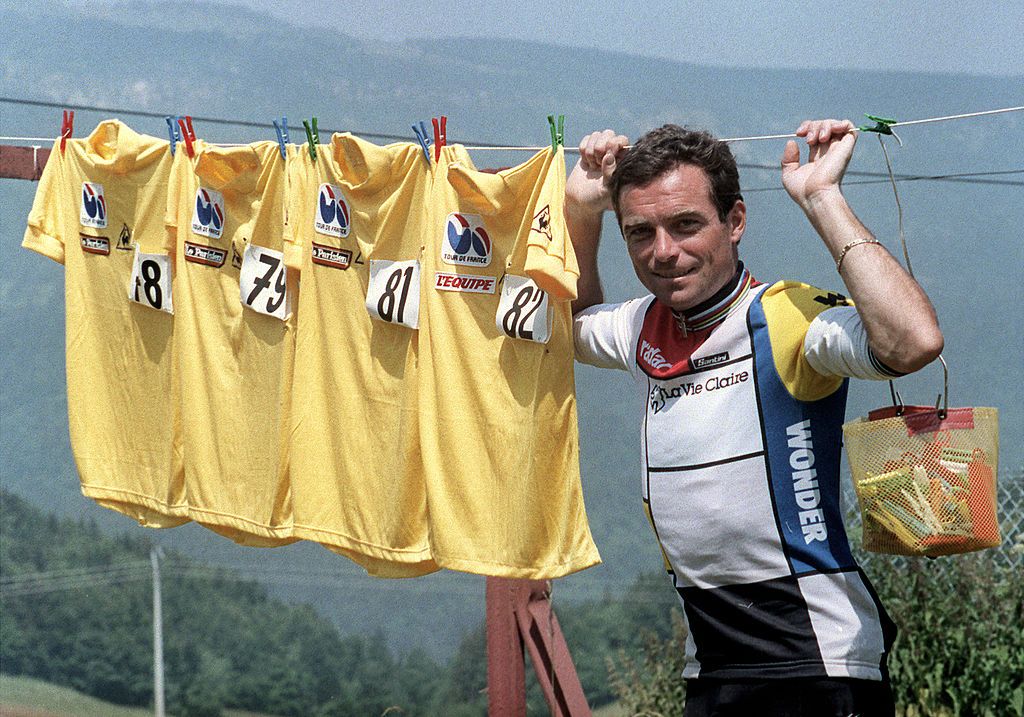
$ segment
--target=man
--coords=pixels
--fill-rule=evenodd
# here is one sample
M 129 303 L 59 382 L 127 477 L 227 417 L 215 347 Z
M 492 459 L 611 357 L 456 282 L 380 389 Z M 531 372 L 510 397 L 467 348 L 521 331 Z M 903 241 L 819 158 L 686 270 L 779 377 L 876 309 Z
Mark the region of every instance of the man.
M 943 344 L 933 308 L 921 288 L 858 220 L 840 192 L 840 183 L 857 141 L 851 122 L 806 121 L 795 132 L 810 148 L 804 164 L 796 141 L 788 141 L 782 157 L 782 182 L 827 246 L 857 308 L 842 296 L 795 282 L 758 283 L 737 256 L 747 217 L 735 162 L 727 145 L 706 134 L 668 125 L 646 134 L 627 150 L 628 139 L 609 130 L 588 135 L 580 145 L 581 158 L 566 183 L 566 217 L 581 270 L 574 325 L 577 360 L 632 373 L 643 396 L 643 500 L 682 604 L 689 633 L 686 646 L 687 715 L 893 715 L 894 708 L 884 663 L 896 630 L 850 553 L 839 507 L 839 460 L 848 376 L 880 380 L 920 369 L 938 355 Z M 602 213 L 613 208 L 638 278 L 653 296 L 605 306 L 596 262 Z

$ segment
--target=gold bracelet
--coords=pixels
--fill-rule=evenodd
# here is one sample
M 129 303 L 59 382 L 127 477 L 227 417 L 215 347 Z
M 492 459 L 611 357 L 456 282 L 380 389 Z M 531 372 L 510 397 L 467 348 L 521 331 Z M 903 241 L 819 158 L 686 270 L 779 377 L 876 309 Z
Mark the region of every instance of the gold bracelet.
M 858 245 L 865 244 L 881 244 L 877 239 L 867 239 L 863 238 L 851 242 L 845 245 L 841 250 L 836 260 L 836 268 L 837 272 L 840 272 L 843 261 L 849 250 Z

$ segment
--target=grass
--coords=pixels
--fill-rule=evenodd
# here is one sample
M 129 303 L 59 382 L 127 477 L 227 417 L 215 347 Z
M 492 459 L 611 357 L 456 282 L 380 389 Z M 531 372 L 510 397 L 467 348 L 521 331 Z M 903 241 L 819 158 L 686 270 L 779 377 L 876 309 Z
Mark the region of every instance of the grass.
M 59 686 L 31 678 L 0 675 L 0 717 L 148 717 L 153 713 L 149 709 L 118 706 L 80 693 L 73 689 Z
M 592 717 L 628 717 L 626 711 L 620 706 L 618 702 L 614 702 L 596 709 L 592 713 Z
M 83 694 L 73 689 L 56 685 L 32 678 L 0 675 L 0 717 L 151 717 L 154 711 L 150 708 L 118 706 Z M 224 717 L 273 717 L 237 710 L 224 710 Z

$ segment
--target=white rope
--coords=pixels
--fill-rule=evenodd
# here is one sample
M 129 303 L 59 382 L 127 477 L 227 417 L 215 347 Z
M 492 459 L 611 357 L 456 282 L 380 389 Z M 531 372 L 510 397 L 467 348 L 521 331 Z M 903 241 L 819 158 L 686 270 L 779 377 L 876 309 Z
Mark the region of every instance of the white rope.
M 988 115 L 1024 110 L 1024 106 L 1013 107 L 954 115 L 908 121 L 895 122 L 890 126 L 903 126 L 921 124 L 974 117 Z
M 44 142 L 51 143 L 60 138 L 33 137 L 3 136 L 0 136 L 0 141 L 32 142 Z
M 1011 107 L 906 121 L 893 122 L 889 127 L 906 126 L 962 119 L 1020 111 L 1024 110 L 1024 105 Z M 481 151 L 531 151 L 535 152 L 547 149 L 551 145 L 541 146 L 465 146 L 466 150 Z M 760 135 L 729 138 L 721 138 L 720 141 L 731 143 L 737 142 L 797 138 L 796 134 L 784 134 Z M 55 142 L 55 138 L 0 136 L 0 141 L 29 142 Z M 244 144 L 210 143 L 220 146 L 245 146 Z M 578 148 L 571 148 L 565 147 L 565 153 L 579 153 Z M 858 127 L 853 131 L 859 131 Z

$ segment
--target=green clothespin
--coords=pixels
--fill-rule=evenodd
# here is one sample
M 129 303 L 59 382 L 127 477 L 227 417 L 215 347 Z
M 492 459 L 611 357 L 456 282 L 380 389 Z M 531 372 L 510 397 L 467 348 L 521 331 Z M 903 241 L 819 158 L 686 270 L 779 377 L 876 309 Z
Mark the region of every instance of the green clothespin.
M 556 151 L 558 146 L 564 145 L 564 115 L 559 115 L 556 123 L 554 115 L 548 115 L 547 119 L 549 123 L 552 150 Z
M 875 122 L 875 126 L 865 125 L 857 128 L 858 130 L 866 132 L 874 132 L 879 134 L 894 135 L 891 126 L 898 122 L 894 119 L 886 118 L 865 114 L 868 119 Z
M 320 142 L 317 124 L 317 119 L 315 116 L 311 118 L 312 127 L 306 120 L 303 120 L 303 124 L 307 138 L 308 149 L 311 157 L 314 162 L 317 160 L 317 146 Z

